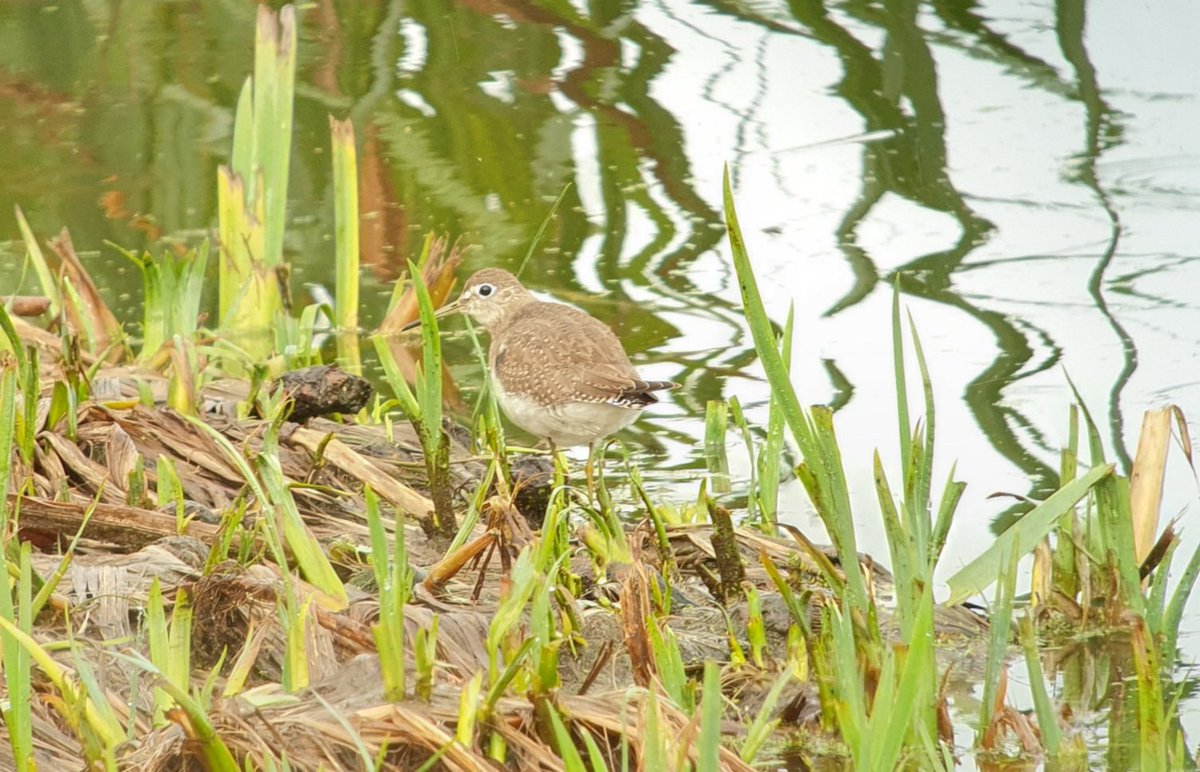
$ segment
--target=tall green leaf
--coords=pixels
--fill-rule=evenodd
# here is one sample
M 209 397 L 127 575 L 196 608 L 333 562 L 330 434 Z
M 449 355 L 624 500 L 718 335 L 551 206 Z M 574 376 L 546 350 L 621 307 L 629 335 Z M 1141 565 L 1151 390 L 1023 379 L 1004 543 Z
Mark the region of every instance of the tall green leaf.
M 857 567 L 857 547 L 850 507 L 849 493 L 833 428 L 831 412 L 827 408 L 813 407 L 810 419 L 802 409 L 777 343 L 774 329 L 764 307 L 738 221 L 732 193 L 728 167 L 725 168 L 723 184 L 725 216 L 730 246 L 743 304 L 743 310 L 760 360 L 784 421 L 791 431 L 805 461 L 797 472 L 841 558 L 854 606 L 864 614 L 869 605 L 866 583 Z
M 946 602 L 952 605 L 986 589 L 1002 574 L 1003 568 L 1014 550 L 1019 557 L 1029 553 L 1056 525 L 1059 518 L 1079 501 L 1096 483 L 1113 473 L 1112 464 L 1102 464 L 1092 468 L 1083 476 L 1065 485 L 1015 523 L 992 542 L 986 550 L 948 579 L 950 595 Z

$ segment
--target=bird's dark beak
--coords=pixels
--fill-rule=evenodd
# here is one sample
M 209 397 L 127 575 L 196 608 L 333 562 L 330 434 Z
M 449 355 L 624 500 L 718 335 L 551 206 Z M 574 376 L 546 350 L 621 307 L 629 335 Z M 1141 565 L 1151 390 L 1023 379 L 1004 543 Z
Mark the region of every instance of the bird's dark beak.
M 435 310 L 434 317 L 438 319 L 460 311 L 460 301 L 455 300 Z M 421 321 L 419 317 L 401 328 L 402 332 L 413 330 L 421 326 Z

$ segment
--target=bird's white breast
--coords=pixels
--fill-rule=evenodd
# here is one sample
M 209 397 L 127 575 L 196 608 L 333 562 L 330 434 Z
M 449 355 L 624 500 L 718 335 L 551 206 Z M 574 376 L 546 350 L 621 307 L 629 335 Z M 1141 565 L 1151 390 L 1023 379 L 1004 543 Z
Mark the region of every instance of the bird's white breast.
M 574 401 L 548 405 L 542 405 L 527 397 L 507 394 L 499 383 L 493 378 L 492 382 L 501 408 L 513 423 L 540 439 L 548 439 L 561 448 L 588 444 L 613 434 L 636 421 L 641 412 L 641 408 L 617 406 L 600 402 L 584 402 Z

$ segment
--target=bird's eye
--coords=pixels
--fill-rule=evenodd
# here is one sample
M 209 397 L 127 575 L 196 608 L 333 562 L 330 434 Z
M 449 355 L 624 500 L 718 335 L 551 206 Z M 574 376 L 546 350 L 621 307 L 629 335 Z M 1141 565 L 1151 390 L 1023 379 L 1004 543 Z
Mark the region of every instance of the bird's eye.
M 494 294 L 496 288 L 490 284 L 482 284 L 475 290 L 480 297 L 486 298 Z

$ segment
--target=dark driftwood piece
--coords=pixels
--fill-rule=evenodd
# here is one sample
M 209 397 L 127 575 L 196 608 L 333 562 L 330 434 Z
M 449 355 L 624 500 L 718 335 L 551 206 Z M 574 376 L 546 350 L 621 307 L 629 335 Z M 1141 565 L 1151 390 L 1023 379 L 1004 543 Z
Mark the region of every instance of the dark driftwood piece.
M 540 528 L 543 523 L 553 487 L 553 462 L 549 457 L 540 455 L 522 455 L 511 462 L 511 471 L 513 487 L 513 503 L 532 528 Z
M 714 594 L 725 604 L 742 595 L 742 584 L 746 578 L 745 568 L 739 555 L 737 539 L 729 510 L 716 504 L 710 499 L 705 499 L 712 524 L 711 542 L 713 547 L 719 575 L 719 589 Z
M 10 306 L 10 313 L 17 316 L 31 317 L 39 316 L 47 311 L 50 305 L 49 298 L 44 296 L 7 296 L 0 299 L 5 305 Z
M 175 516 L 156 511 L 121 505 L 100 503 L 96 508 L 83 533 L 84 537 L 133 550 L 139 549 L 160 538 L 178 536 Z M 20 507 L 19 521 L 22 534 L 57 536 L 62 543 L 68 542 L 77 534 L 89 505 L 76 502 L 54 502 L 40 499 L 19 497 L 13 493 L 9 498 L 9 507 Z M 193 521 L 186 526 L 185 534 L 211 545 L 216 541 L 219 529 L 214 525 Z
M 290 418 L 293 422 L 302 422 L 312 417 L 337 413 L 354 414 L 366 406 L 373 394 L 373 388 L 366 379 L 347 373 L 333 365 L 319 365 L 285 373 L 276 381 L 294 401 Z

